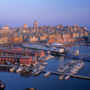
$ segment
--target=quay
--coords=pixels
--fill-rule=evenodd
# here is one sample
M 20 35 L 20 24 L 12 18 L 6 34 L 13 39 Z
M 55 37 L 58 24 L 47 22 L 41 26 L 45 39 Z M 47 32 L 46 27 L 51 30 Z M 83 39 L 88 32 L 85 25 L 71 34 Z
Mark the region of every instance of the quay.
M 0 64 L 0 67 L 7 67 L 11 68 L 12 67 L 16 65 L 10 65 Z
M 63 76 L 69 75 L 71 77 L 83 79 L 88 80 L 90 80 L 90 77 L 88 76 L 77 75 L 67 74 L 60 73 L 56 72 L 50 72 L 51 74 L 58 75 L 65 75 Z M 46 73 L 48 71 L 42 71 L 42 73 Z
M 50 47 L 40 45 L 30 44 L 23 44 L 23 47 L 26 48 L 36 49 L 39 50 L 48 51 L 61 54 L 64 53 L 65 53 L 65 48 L 63 47 L 59 47 L 61 48 L 53 47 L 55 48 L 48 46 Z

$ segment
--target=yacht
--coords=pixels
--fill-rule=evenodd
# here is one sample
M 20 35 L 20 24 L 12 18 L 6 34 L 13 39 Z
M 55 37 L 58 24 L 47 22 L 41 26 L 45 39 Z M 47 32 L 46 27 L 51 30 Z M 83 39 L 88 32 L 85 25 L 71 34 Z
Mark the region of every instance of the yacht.
M 22 71 L 23 71 L 23 67 L 19 67 L 16 71 L 18 73 Z
M 10 67 L 9 71 L 12 72 L 16 70 L 18 68 L 16 66 L 11 68 Z
M 61 75 L 59 78 L 59 80 L 62 80 L 64 77 L 64 75 Z
M 48 70 L 44 75 L 44 77 L 48 77 L 50 74 L 50 72 Z
M 69 79 L 70 77 L 68 74 L 65 78 L 65 80 Z

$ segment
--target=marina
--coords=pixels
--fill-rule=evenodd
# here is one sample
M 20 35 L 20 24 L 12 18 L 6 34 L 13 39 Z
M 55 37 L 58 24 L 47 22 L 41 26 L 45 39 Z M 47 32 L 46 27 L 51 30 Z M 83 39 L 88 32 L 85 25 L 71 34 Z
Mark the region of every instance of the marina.
M 80 80 L 84 81 L 85 79 L 88 83 L 90 80 L 89 71 L 90 70 L 86 68 L 88 64 L 88 68 L 90 63 L 85 60 L 82 58 L 80 57 L 83 55 L 81 52 L 77 51 L 77 53 L 75 48 L 74 53 L 73 52 L 70 54 L 71 53 L 68 53 L 72 51 L 67 51 L 69 52 L 67 53 L 65 53 L 61 55 L 57 55 L 57 53 L 53 55 L 53 54 L 46 51 L 40 51 L 39 49 L 39 53 L 36 49 L 37 54 L 33 51 L 35 55 L 36 56 L 30 57 L 32 56 L 28 56 L 30 55 L 26 53 L 25 55 L 22 54 L 10 56 L 13 54 L 17 53 L 21 53 L 22 52 L 23 54 L 23 51 L 21 51 L 15 50 L 15 52 L 11 50 L 10 49 L 10 54 L 8 50 L 4 51 L 3 52 L 4 48 L 1 52 L 0 50 L 1 54 L 0 59 L 1 64 L 0 65 L 2 72 L 1 71 L 0 73 L 5 72 L 3 73 L 7 73 L 13 75 L 20 75 L 21 80 L 22 78 L 26 78 L 30 79 L 31 78 L 30 82 L 31 81 L 32 83 L 35 78 L 35 82 L 36 81 L 40 83 L 42 80 L 46 81 L 48 79 L 54 80 L 54 79 L 58 82 L 55 83 L 59 83 L 64 81 L 66 82 L 70 82 L 70 80 L 74 80 L 74 79 L 79 81 Z M 73 54 L 75 57 L 79 57 L 81 58 L 73 58 Z M 28 50 L 24 48 L 23 50 L 25 49 L 26 52 L 28 52 Z M 8 70 L 6 72 L 2 71 L 4 70 Z M 84 55 L 86 57 L 89 55 Z M 42 79 L 40 82 L 39 80 L 42 78 Z M 26 88 L 24 86 L 23 90 Z M 69 54 L 70 56 L 70 57 L 68 56 Z M 87 72 L 85 74 L 84 72 Z M 51 82 L 49 82 L 49 83 L 53 83 Z M 38 86 L 40 85 L 38 84 L 37 84 Z M 6 67 L 7 69 L 4 68 Z M 53 77 L 54 77 L 56 78 L 52 78 Z M 28 82 L 30 83 L 29 80 Z M 9 87 L 4 87 L 7 88 Z M 81 47 L 83 47 L 82 45 Z M 6 82 L 5 80 L 4 82 Z M 48 84 L 48 80 L 47 82 Z M 21 81 L 20 83 L 22 83 Z M 86 50 L 86 47 L 85 48 Z M 4 56 L 5 55 L 7 56 Z M 31 59 L 28 59 L 29 58 Z M 87 71 L 86 71 L 85 70 L 87 70 Z M 57 81 L 58 80 L 60 81 Z

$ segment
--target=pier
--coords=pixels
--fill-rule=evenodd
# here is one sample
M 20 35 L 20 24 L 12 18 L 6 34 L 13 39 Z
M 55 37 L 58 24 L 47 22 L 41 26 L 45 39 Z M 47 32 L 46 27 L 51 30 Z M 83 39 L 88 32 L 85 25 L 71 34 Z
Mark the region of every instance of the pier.
M 88 80 L 90 80 L 90 77 L 88 76 L 77 75 L 67 74 L 60 73 L 56 72 L 50 72 L 51 74 L 58 75 L 65 75 L 63 76 L 69 75 L 70 77 L 83 79 Z M 42 71 L 42 73 L 46 73 L 48 71 Z
M 89 76 L 85 76 L 73 74 L 69 74 L 65 73 L 54 72 L 50 71 L 51 74 L 56 75 L 62 75 L 66 76 L 69 75 L 70 77 L 83 79 L 88 80 L 90 80 L 90 77 Z M 16 65 L 4 65 L 0 64 L 0 67 L 7 67 L 11 68 L 12 67 Z M 48 71 L 43 70 L 42 69 L 40 73 L 46 73 Z M 18 66 L 17 66 L 18 68 L 20 67 Z M 31 69 L 31 71 L 32 71 L 32 70 Z
M 71 77 L 83 79 L 90 80 L 90 77 L 86 76 L 76 75 L 70 75 Z

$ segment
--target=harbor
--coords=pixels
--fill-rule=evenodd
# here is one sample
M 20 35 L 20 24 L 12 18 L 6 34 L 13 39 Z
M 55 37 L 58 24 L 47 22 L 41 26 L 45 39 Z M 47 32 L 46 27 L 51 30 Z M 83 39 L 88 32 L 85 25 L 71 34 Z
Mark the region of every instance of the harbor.
M 51 54 L 53 53 L 49 50 L 38 50 L 34 48 L 18 47 L 13 48 L 7 47 L 10 49 L 6 49 L 6 47 L 0 49 L 0 67 L 1 69 L 0 73 L 3 74 L 4 77 L 1 77 L 0 78 L 2 78 L 3 82 L 5 82 L 5 89 L 10 88 L 12 87 L 8 86 L 7 88 L 7 81 L 11 82 L 8 79 L 3 79 L 5 78 L 4 73 L 8 75 L 16 75 L 15 79 L 18 75 L 19 77 L 19 79 L 26 81 L 29 83 L 32 82 L 35 83 L 36 81 L 38 82 L 36 88 L 37 88 L 41 87 L 39 85 L 40 82 L 43 86 L 44 84 L 41 83 L 42 79 L 43 81 L 48 83 L 48 84 L 53 82 L 49 82 L 46 80 L 56 81 L 56 83 L 60 84 L 60 82 L 69 82 L 75 80 L 82 81 L 82 83 L 86 81 L 87 82 L 89 82 L 90 80 L 90 74 L 89 70 L 90 66 L 89 59 L 86 59 L 90 56 L 88 54 L 84 54 L 81 51 L 83 46 L 79 46 L 78 51 L 77 50 L 77 46 L 74 46 L 75 48 L 67 51 L 65 50 L 63 54 L 59 52 L 59 55 L 58 52 L 55 52 L 55 54 Z M 89 52 L 88 49 L 90 48 L 85 46 L 83 49 L 88 50 L 85 52 Z M 25 87 L 21 87 L 22 89 L 23 90 L 28 87 L 23 86 Z M 25 85 L 31 88 L 33 88 L 28 85 Z M 31 81 L 29 81 L 25 80 L 27 79 Z M 74 88 L 76 87 L 73 84 Z M 12 81 L 14 76 L 12 77 Z M 18 82 L 21 83 L 22 85 L 22 82 Z M 85 87 L 87 86 L 88 88 L 87 84 Z M 78 57 L 80 58 L 75 58 Z M 13 84 L 12 86 L 14 87 Z M 67 48 L 63 48 L 65 49 Z M 6 81 L 4 80 L 8 80 Z M 24 82 L 23 84 L 25 84 Z M 18 88 L 16 89 L 18 90 Z M 82 56 L 83 55 L 83 58 Z M 33 81 L 34 79 L 34 82 Z M 54 83 L 53 84 L 54 86 Z M 58 87 L 59 89 L 59 86 Z
M 9 72 L 14 72 L 18 73 L 25 72 L 29 72 L 27 73 L 31 72 L 31 75 L 36 76 L 37 76 L 42 73 L 46 73 L 44 75 L 44 77 L 47 77 L 51 75 L 51 74 L 61 76 L 63 76 L 62 80 L 64 77 L 65 79 L 65 76 L 70 76 L 67 78 L 73 77 L 74 78 L 78 78 L 88 80 L 90 80 L 90 76 L 81 75 L 75 74 L 78 73 L 79 70 L 83 68 L 84 64 L 84 63 L 81 62 L 83 61 L 78 61 L 72 60 L 72 63 L 71 61 L 66 63 L 62 66 L 58 67 L 60 68 L 58 69 L 57 70 L 52 72 L 53 71 L 47 70 L 49 71 L 43 70 L 47 67 L 41 65 L 44 65 L 41 63 L 37 64 L 36 66 L 30 67 L 23 66 L 13 65 L 2 65 L 1 63 L 0 67 L 8 67 L 9 68 Z M 46 65 L 48 65 L 44 62 L 43 62 L 45 66 Z
M 41 73 L 35 76 L 34 77 L 31 70 L 31 74 L 27 73 L 29 72 L 23 74 L 23 76 L 21 75 L 22 73 L 9 72 L 8 70 L 8 72 L 2 71 L 4 72 L 0 72 L 1 75 L 4 75 L 2 76 L 0 76 L 0 77 L 3 81 L 4 83 L 5 81 L 6 85 L 5 89 L 7 90 L 9 88 L 13 89 L 14 88 L 18 90 L 18 87 L 15 88 L 16 85 L 17 87 L 19 83 L 19 85 L 24 85 L 20 88 L 23 90 L 26 88 L 29 88 L 27 87 L 31 88 L 35 86 L 38 90 L 38 88 L 41 90 L 43 89 L 39 87 L 41 86 L 42 84 L 45 89 L 44 90 L 48 88 L 47 83 L 50 87 L 51 83 L 53 85 L 51 89 L 55 90 L 53 89 L 56 89 L 53 87 L 58 87 L 58 89 L 60 89 L 59 85 L 60 87 L 62 84 L 62 88 L 65 89 L 65 87 L 63 86 L 69 85 L 69 86 L 73 85 L 73 89 L 74 88 L 78 89 L 75 87 L 77 86 L 76 81 L 76 80 L 79 82 L 77 82 L 80 86 L 80 89 L 82 85 L 81 84 L 84 84 L 84 89 L 83 90 L 86 88 L 88 90 L 89 86 L 86 84 L 83 83 L 86 83 L 84 82 L 89 83 L 90 81 L 89 82 L 90 79 L 87 79 L 89 72 L 88 72 L 90 65 L 90 63 L 86 62 L 85 61 L 85 66 L 75 75 L 71 75 L 67 81 L 65 78 L 67 75 L 64 75 L 63 79 L 61 80 L 59 80 L 59 77 L 64 74 L 61 74 L 56 71 L 58 68 L 59 67 L 55 65 L 60 65 L 57 63 L 59 63 L 59 59 L 62 64 L 62 60 L 58 57 L 54 57 L 56 58 L 47 61 L 48 65 L 46 65 L 46 69 L 43 69 Z M 48 70 L 50 73 L 51 74 L 47 77 L 44 77 L 45 73 L 47 73 Z M 16 84 L 15 85 L 9 82 L 13 81 L 12 80 L 14 80 L 15 83 L 16 81 Z M 69 59 L 65 59 L 64 62 L 70 61 Z M 10 76 L 10 79 L 4 77 L 6 76 L 7 74 L 9 78 Z M 14 79 L 15 78 L 19 79 L 18 80 L 18 81 Z M 27 82 L 29 84 L 24 84 Z M 85 75 L 86 77 L 86 78 L 84 77 Z M 43 85 L 46 84 L 46 86 Z M 53 67 L 54 64 L 55 66 Z M 85 72 L 84 74 L 82 73 Z M 25 76 L 28 75 L 27 77 Z M 11 84 L 9 84 L 7 83 L 10 83 Z M 8 84 L 8 88 L 7 85 L 7 84 Z M 87 68 L 88 66 L 88 70 Z M 12 88 L 11 86 L 12 84 Z

